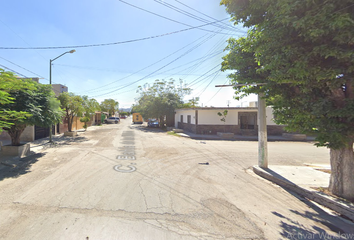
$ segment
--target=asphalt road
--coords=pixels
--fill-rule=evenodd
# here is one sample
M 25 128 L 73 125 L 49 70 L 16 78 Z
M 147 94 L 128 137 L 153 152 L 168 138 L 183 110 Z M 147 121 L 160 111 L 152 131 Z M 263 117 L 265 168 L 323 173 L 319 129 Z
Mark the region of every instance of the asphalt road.
M 91 128 L 72 141 L 53 148 L 46 149 L 43 153 L 33 156 L 28 166 L 14 170 L 1 170 L 0 175 L 0 239 L 18 240 L 23 239 L 80 239 L 84 240 L 109 239 L 288 239 L 322 239 L 326 236 L 338 237 L 333 239 L 344 239 L 346 233 L 351 233 L 354 240 L 354 225 L 306 200 L 254 175 L 248 169 L 257 163 L 257 142 L 227 141 L 202 141 L 168 135 L 158 129 L 150 129 L 143 125 L 132 125 L 129 119 L 123 119 L 120 124 L 114 124 Z M 301 165 L 305 163 L 329 163 L 329 154 L 327 149 L 314 147 L 311 143 L 297 142 L 270 142 L 269 147 L 269 160 L 271 164 Z

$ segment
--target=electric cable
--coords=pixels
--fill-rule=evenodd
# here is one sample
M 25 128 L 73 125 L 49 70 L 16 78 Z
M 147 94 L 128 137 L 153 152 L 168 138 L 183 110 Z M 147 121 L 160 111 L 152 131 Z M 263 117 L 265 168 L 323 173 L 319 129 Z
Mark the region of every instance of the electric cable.
M 0 58 L 18 67 L 26 71 L 31 73 L 44 79 L 44 77 L 27 69 L 23 67 L 21 67 L 21 66 L 10 61 L 0 56 Z
M 150 11 L 145 9 L 129 3 L 122 0 L 117 0 L 119 1 L 130 6 L 138 9 L 149 13 L 154 15 L 168 20 L 185 26 L 192 27 L 192 25 L 186 24 L 172 19 L 161 15 Z M 204 29 L 200 27 L 197 28 L 204 31 L 212 32 L 215 33 L 215 32 L 210 30 Z M 208 25 L 212 24 L 214 23 L 210 23 Z M 218 34 L 222 34 L 224 33 L 220 33 Z
M 28 78 L 28 77 L 12 69 L 0 64 L 0 66 L 9 70 L 14 73 L 17 73 L 15 74 L 25 77 L 23 78 Z
M 175 0 L 175 1 L 184 6 L 198 13 L 203 15 L 204 16 L 208 17 L 214 20 L 215 21 L 216 19 L 212 17 L 197 10 L 177 0 Z M 230 26 L 223 22 L 220 23 L 227 26 L 238 30 L 240 31 L 242 31 L 236 28 L 232 25 L 230 25 Z M 246 33 L 248 32 L 244 32 L 243 31 L 241 32 Z
M 153 0 L 156 2 L 164 6 L 180 13 L 184 15 L 199 21 L 206 23 L 210 22 L 211 21 L 202 18 L 186 11 L 177 7 L 173 5 L 160 0 Z M 219 24 L 212 24 L 217 27 L 226 30 L 228 30 L 233 29 L 231 30 L 236 31 L 235 29 L 229 28 L 229 26 L 226 27 Z
M 97 97 L 105 95 L 110 93 L 115 92 L 122 89 L 130 86 L 147 78 L 164 68 L 173 63 L 177 61 L 178 60 L 191 52 L 196 49 L 204 43 L 206 41 L 204 41 L 193 47 L 175 59 L 173 60 L 161 67 L 149 74 L 139 79 L 124 86 L 118 88 L 112 91 L 108 92 L 107 93 L 95 96 L 93 97 Z
M 97 92 L 97 89 L 99 89 L 113 84 L 119 81 L 123 80 L 136 74 L 142 71 L 147 69 L 152 66 L 153 66 L 162 61 L 173 55 L 178 52 L 184 49 L 198 41 L 203 38 L 207 36 L 209 34 L 206 34 L 192 42 L 177 50 L 163 58 L 135 72 L 130 74 L 127 76 L 119 79 L 110 83 L 104 85 L 97 88 L 85 91 L 86 92 Z
M 98 47 L 116 45 L 129 43 L 147 40 L 167 36 L 174 34 L 183 32 L 198 28 L 209 25 L 215 22 L 213 22 L 212 22 L 210 23 L 209 23 L 197 26 L 171 32 L 153 36 L 135 39 L 128 40 L 124 41 L 109 43 L 94 44 L 82 45 L 65 46 L 47 47 L 0 47 L 0 49 L 7 50 L 19 50 L 38 49 L 42 49 L 40 50 L 49 49 L 58 49 L 79 48 Z M 219 22 L 224 21 L 229 18 L 225 18 L 216 22 Z

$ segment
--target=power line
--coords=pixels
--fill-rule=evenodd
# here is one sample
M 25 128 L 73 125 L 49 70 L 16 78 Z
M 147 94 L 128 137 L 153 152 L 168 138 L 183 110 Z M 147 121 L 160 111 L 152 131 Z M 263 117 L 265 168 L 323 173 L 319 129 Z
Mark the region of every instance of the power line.
M 136 74 L 164 60 L 178 52 L 193 44 L 203 38 L 207 36 L 207 34 L 203 36 L 181 48 L 165 57 L 152 64 L 148 65 L 148 66 L 137 71 L 128 75 L 129 76 L 124 77 L 112 82 L 94 89 L 85 91 L 86 92 L 97 92 L 97 89 L 99 89 L 113 84 L 119 81 L 123 80 Z M 100 91 L 102 91 L 101 89 Z
M 166 7 L 178 12 L 184 15 L 202 22 L 207 23 L 211 21 L 202 18 L 186 11 L 177 7 L 173 5 L 160 0 L 153 0 L 156 2 L 160 4 L 165 6 Z M 225 30 L 230 30 L 229 26 L 226 27 L 219 24 L 212 24 L 215 26 Z M 234 30 L 236 29 L 231 29 Z
M 208 87 L 215 79 L 220 73 L 220 71 L 217 71 L 212 79 L 208 84 L 200 93 L 196 94 L 196 96 L 197 94 L 199 98 L 200 97 Z
M 42 78 L 45 79 L 44 77 L 40 76 L 40 75 L 33 72 L 25 68 L 20 66 L 20 65 L 14 63 L 0 56 L 0 58 L 18 67 L 33 74 Z
M 133 82 L 121 87 L 107 93 L 95 96 L 93 97 L 97 97 L 108 94 L 118 91 L 122 89 L 130 86 L 145 79 L 146 78 L 150 77 L 157 72 L 171 64 L 175 62 L 184 56 L 188 54 L 200 46 L 204 43 L 205 43 L 205 39 L 204 41 L 193 47 L 187 51 L 186 52 L 175 59 L 171 61 L 165 65 L 161 67 L 149 74 L 144 77 L 141 78 Z
M 176 31 L 158 35 L 147 37 L 136 39 L 129 40 L 118 42 L 109 43 L 95 44 L 83 45 L 67 46 L 47 47 L 0 47 L 0 49 L 9 50 L 18 50 L 39 49 L 43 49 L 41 50 L 48 49 L 54 49 L 75 48 L 81 48 L 94 47 L 98 47 L 114 45 L 136 42 L 140 41 L 153 39 L 155 38 L 162 37 L 170 35 L 187 31 L 205 26 L 210 25 L 214 23 L 224 21 L 229 18 L 226 18 L 221 20 L 197 26 L 184 29 Z
M 210 98 L 206 103 L 210 102 L 220 91 L 221 89 L 220 87 L 219 90 L 213 95 L 214 96 Z M 226 80 L 224 84 L 225 84 L 230 80 Z
M 180 22 L 164 16 L 158 14 L 145 9 L 129 3 L 122 0 L 117 0 L 123 3 L 138 9 L 149 13 L 154 15 L 168 20 L 185 26 L 192 27 L 191 25 Z M 215 33 L 214 31 L 208 30 L 201 28 L 203 26 L 198 26 L 200 27 L 196 27 L 201 30 Z M 215 23 L 211 23 L 209 24 L 213 24 Z M 218 34 L 222 34 L 224 33 L 220 33 Z M 228 19 L 227 17 L 225 20 Z
M 0 64 L 0 66 L 9 70 L 12 72 L 16 73 L 17 74 L 26 78 L 28 78 L 28 77 L 22 74 L 17 72 L 12 69 Z
M 175 0 L 175 1 L 184 6 L 198 13 L 203 15 L 204 16 L 208 17 L 214 20 L 216 20 L 216 19 L 212 17 L 197 10 L 177 0 Z M 222 22 L 220 23 L 222 24 L 230 28 L 230 27 L 234 29 L 235 29 L 239 30 L 233 26 L 230 26 Z M 246 33 L 246 32 L 238 30 L 241 32 Z
M 194 80 L 188 84 L 186 85 L 189 87 L 190 87 L 198 83 L 202 80 L 206 78 L 204 78 L 198 81 L 197 80 L 204 76 L 213 70 L 218 67 L 220 67 L 220 64 L 218 64 L 211 69 L 205 73 L 201 76 Z M 214 74 L 216 72 L 221 70 L 219 68 L 218 70 L 207 76 L 208 77 Z

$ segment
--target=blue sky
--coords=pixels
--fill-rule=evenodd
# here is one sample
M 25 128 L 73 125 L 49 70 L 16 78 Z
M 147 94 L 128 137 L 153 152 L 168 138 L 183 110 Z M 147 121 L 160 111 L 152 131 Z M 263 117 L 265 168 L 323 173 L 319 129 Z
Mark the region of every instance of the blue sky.
M 130 107 L 139 95 L 136 91 L 139 85 L 151 84 L 157 79 L 181 79 L 194 91 L 185 100 L 200 96 L 200 105 L 219 107 L 234 107 L 256 99 L 252 96 L 239 102 L 233 99 L 234 94 L 232 88 L 215 88 L 215 84 L 228 84 L 227 74 L 219 71 L 227 38 L 244 36 L 247 32 L 240 26 L 234 26 L 229 21 L 230 16 L 226 12 L 224 7 L 219 5 L 219 1 L 211 0 L 108 0 L 93 1 L 43 0 L 24 1 L 2 0 L 0 20 L 0 68 L 6 67 L 26 77 L 40 77 L 40 83 L 49 83 L 49 60 L 55 58 L 65 52 L 75 48 L 76 53 L 64 55 L 53 62 L 52 71 L 52 82 L 66 85 L 70 92 L 95 98 L 100 102 L 107 98 L 112 98 L 120 103 L 120 108 Z M 210 23 L 223 19 L 227 20 L 214 24 Z M 207 25 L 200 28 L 195 28 L 202 25 Z

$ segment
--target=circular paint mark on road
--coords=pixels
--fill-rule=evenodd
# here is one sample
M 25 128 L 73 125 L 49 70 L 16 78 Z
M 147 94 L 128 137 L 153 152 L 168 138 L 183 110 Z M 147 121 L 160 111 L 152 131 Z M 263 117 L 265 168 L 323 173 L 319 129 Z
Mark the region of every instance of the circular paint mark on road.
M 136 171 L 136 167 L 131 165 L 126 166 L 130 169 L 126 170 L 128 169 L 121 169 L 119 168 L 123 165 L 120 164 L 115 166 L 114 165 L 114 170 L 119 171 L 117 172 L 130 173 Z

